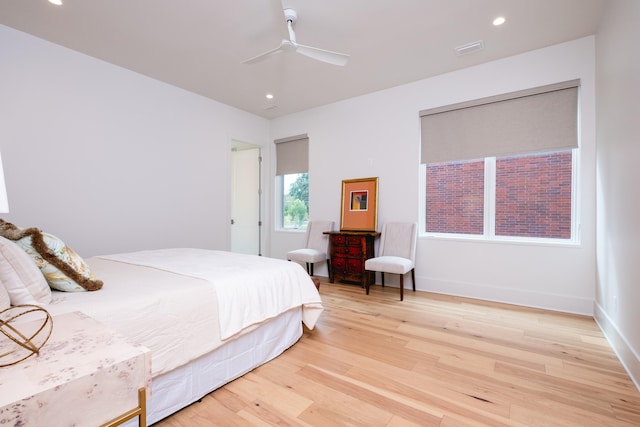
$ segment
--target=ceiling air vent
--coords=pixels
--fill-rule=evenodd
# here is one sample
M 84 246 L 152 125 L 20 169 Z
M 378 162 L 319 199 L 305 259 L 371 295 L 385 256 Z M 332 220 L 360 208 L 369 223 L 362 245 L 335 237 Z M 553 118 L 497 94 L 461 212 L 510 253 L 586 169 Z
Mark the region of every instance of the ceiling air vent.
M 484 46 L 482 39 L 478 41 L 469 43 L 459 46 L 455 47 L 454 50 L 455 50 L 457 55 L 459 56 L 467 54 L 481 50 L 485 47 Z

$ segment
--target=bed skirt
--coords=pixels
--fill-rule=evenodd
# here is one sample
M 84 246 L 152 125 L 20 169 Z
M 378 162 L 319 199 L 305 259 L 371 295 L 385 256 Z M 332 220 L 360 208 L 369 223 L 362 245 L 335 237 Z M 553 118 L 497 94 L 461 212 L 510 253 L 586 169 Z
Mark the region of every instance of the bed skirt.
M 300 308 L 288 311 L 229 342 L 210 353 L 206 354 L 187 364 L 152 379 L 152 389 L 151 398 L 147 403 L 147 423 L 150 425 L 159 421 L 200 399 L 216 389 L 276 357 L 297 342 L 302 335 L 302 316 Z M 138 427 L 138 418 L 125 423 L 125 427 Z

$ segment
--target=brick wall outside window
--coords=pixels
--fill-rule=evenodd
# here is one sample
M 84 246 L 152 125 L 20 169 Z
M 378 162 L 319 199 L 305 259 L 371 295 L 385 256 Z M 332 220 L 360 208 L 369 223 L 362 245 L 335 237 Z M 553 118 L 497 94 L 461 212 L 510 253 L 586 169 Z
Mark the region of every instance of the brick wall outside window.
M 572 155 L 571 151 L 516 157 L 496 158 L 496 225 L 495 234 L 499 236 L 512 236 L 571 239 L 571 223 Z
M 571 239 L 572 165 L 572 151 L 568 151 L 497 158 L 496 163 L 495 226 L 495 236 L 501 236 Z M 426 232 L 482 235 L 484 220 L 484 179 L 485 165 L 484 160 L 427 164 L 426 170 Z
M 426 170 L 426 232 L 451 233 L 483 235 L 484 203 L 484 160 L 474 161 L 439 163 L 428 164 Z

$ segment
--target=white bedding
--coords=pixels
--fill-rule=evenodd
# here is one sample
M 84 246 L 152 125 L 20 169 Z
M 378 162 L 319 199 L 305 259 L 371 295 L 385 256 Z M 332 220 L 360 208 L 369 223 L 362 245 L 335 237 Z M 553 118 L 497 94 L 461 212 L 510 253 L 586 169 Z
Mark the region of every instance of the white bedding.
M 150 348 L 152 353 L 152 373 L 154 377 L 183 365 L 225 343 L 221 338 L 221 320 L 232 327 L 225 332 L 228 336 L 242 334 L 269 318 L 296 306 L 302 307 L 303 319 L 309 328 L 313 328 L 322 308 L 320 297 L 315 287 L 300 265 L 290 262 L 254 256 L 214 251 L 186 249 L 172 249 L 104 257 L 97 257 L 86 259 L 96 277 L 104 281 L 104 288 L 95 292 L 66 293 L 54 291 L 54 300 L 46 309 L 53 314 L 80 310 L 133 340 Z M 187 270 L 196 270 L 194 260 L 207 258 L 217 266 L 217 270 L 226 281 L 214 280 L 215 284 L 207 280 L 169 271 L 179 265 L 188 266 Z M 169 267 L 160 267 L 160 259 L 182 259 L 182 261 L 168 261 Z M 265 281 L 274 283 L 276 291 L 265 291 Z M 226 300 L 229 295 L 233 298 L 243 295 L 249 296 L 246 301 Z M 216 269 L 206 268 L 206 273 L 210 279 L 215 279 Z M 227 316 L 242 314 L 241 319 L 227 320 Z M 232 293 L 224 289 L 225 283 L 235 288 Z M 156 267 L 134 265 L 133 262 L 148 263 Z M 284 303 L 275 302 L 276 296 L 284 298 Z M 241 280 L 234 280 L 234 268 Z M 114 260 L 128 258 L 127 262 Z M 223 307 L 223 311 L 218 312 L 218 306 Z
M 101 258 L 151 267 L 205 280 L 212 284 L 218 297 L 218 307 L 220 331 L 220 336 L 224 341 L 247 327 L 261 322 L 295 307 L 303 306 L 303 322 L 312 330 L 322 309 L 320 297 L 308 274 L 298 264 L 271 258 L 220 251 L 184 248 L 144 251 L 105 256 Z

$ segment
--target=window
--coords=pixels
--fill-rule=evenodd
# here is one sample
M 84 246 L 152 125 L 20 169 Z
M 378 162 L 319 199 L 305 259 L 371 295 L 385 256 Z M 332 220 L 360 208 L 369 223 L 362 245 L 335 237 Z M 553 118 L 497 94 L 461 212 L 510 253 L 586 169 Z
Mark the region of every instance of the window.
M 576 168 L 579 151 L 577 141 L 577 118 L 578 81 L 573 81 L 421 112 L 424 213 L 424 232 L 431 233 L 463 235 L 494 239 L 550 239 L 575 242 L 577 225 L 575 210 Z
M 283 229 L 306 229 L 309 217 L 308 202 L 308 173 L 302 173 L 298 174 L 290 174 L 282 176 L 280 180 L 282 187 L 279 189 L 282 195 L 282 211 L 281 220 Z
M 574 188 L 573 149 L 563 151 L 488 158 L 477 160 L 425 164 L 425 231 L 429 233 L 441 233 L 500 238 L 516 237 L 572 240 Z
M 306 230 L 309 216 L 308 200 L 309 202 L 308 185 L 308 138 L 305 134 L 293 137 L 276 140 L 276 178 L 275 182 L 276 208 L 276 228 L 288 230 Z
M 484 160 L 427 164 L 426 169 L 426 224 L 425 231 L 439 233 L 454 233 L 461 234 L 482 235 L 484 231 Z
M 557 239 L 572 239 L 572 172 L 573 166 L 572 151 L 563 151 L 528 155 L 497 158 L 495 162 L 496 177 L 495 182 L 495 236 L 510 236 Z

